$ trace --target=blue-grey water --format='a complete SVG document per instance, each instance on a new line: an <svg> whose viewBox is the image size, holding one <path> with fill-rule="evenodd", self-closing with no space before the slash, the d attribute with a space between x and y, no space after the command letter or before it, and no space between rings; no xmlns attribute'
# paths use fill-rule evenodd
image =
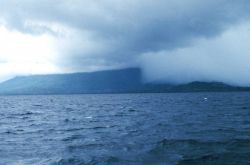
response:
<svg viewBox="0 0 250 165"><path fill-rule="evenodd" d="M168 94L131 94L99 95L31 96L0 96L0 165L102 165L223 165L250 165L250 93L170 93Z"/></svg>

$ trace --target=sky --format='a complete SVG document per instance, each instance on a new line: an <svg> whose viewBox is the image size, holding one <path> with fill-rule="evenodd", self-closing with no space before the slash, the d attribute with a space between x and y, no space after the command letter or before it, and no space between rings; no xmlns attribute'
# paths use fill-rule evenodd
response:
<svg viewBox="0 0 250 165"><path fill-rule="evenodd" d="M0 82L17 75L45 74L56 73L81 72L132 67L138 67L142 69L145 81L154 81L180 84L195 81L218 81L233 85L250 86L250 0L211 0L207 1L195 0L94 0L38 0L0 0Z"/></svg>

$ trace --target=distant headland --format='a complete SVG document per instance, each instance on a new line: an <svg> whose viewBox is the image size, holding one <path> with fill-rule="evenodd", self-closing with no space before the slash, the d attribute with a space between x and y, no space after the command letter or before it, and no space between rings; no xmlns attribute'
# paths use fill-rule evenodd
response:
<svg viewBox="0 0 250 165"><path fill-rule="evenodd" d="M177 85L165 83L158 83L156 82L152 83L144 82L142 77L142 73L140 69L136 68L129 68L127 69L111 70L92 72L81 73L61 74L40 75L24 76L19 76L1 83L0 84L0 95L23 95L28 94L32 95L39 94L93 94L116 93L155 93L178 92L216 92L239 91L250 91L250 87L241 87L233 86L218 82L193 82L186 84Z"/></svg>

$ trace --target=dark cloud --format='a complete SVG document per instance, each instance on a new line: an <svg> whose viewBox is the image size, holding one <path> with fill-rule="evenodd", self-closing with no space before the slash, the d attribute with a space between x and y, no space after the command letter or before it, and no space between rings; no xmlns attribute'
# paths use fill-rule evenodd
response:
<svg viewBox="0 0 250 165"><path fill-rule="evenodd" d="M16 29L28 33L36 34L49 33L58 37L58 49L62 51L57 63L63 67L79 70L83 70L87 68L98 68L117 66L126 66L135 65L140 57L144 54L150 53L152 57L155 54L151 52L168 51L173 51L178 49L192 46L197 43L194 41L200 38L212 39L219 36L229 28L245 22L249 19L250 4L249 0L212 0L208 1L192 0L160 0L156 1L150 0L133 0L129 1L119 0L105 0L101 1L95 0L77 0L73 1L61 0L42 0L40 1L26 0L19 1L15 0L0 0L0 15L5 21L6 25L11 29Z"/></svg>

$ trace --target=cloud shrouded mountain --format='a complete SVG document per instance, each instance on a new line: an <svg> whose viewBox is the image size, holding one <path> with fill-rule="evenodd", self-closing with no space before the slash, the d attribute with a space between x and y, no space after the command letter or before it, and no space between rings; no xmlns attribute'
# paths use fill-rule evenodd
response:
<svg viewBox="0 0 250 165"><path fill-rule="evenodd" d="M16 77L7 81L0 83L0 95L22 95L26 94L30 95L39 94L89 94L98 93L96 94L105 93L155 93L178 92L213 92L246 91L250 91L250 87L243 87L231 86L223 83L217 82L194 82L180 85L163 83L149 83L142 81L141 69L135 68L126 68L128 69L111 70L92 72L81 73L61 74L39 75L29 76L22 76Z"/></svg>
<svg viewBox="0 0 250 165"><path fill-rule="evenodd" d="M250 62L250 22L249 18L250 4L249 0L212 0L208 1L192 0L177 1L175 0L160 0L156 1L148 0L135 0L131 1L113 0L77 0L73 1L61 0L56 0L52 1L46 0L37 1L25 0L21 1L13 0L6 1L0 0L0 23L8 29L35 36L46 34L54 38L54 48L57 53L50 55L53 56L52 63L57 66L63 71L71 72L78 71L98 70L110 68L137 66L142 67L147 81L163 81L177 83L185 83L193 81L220 81L237 85L246 85L250 86L250 78L249 74Z"/></svg>

